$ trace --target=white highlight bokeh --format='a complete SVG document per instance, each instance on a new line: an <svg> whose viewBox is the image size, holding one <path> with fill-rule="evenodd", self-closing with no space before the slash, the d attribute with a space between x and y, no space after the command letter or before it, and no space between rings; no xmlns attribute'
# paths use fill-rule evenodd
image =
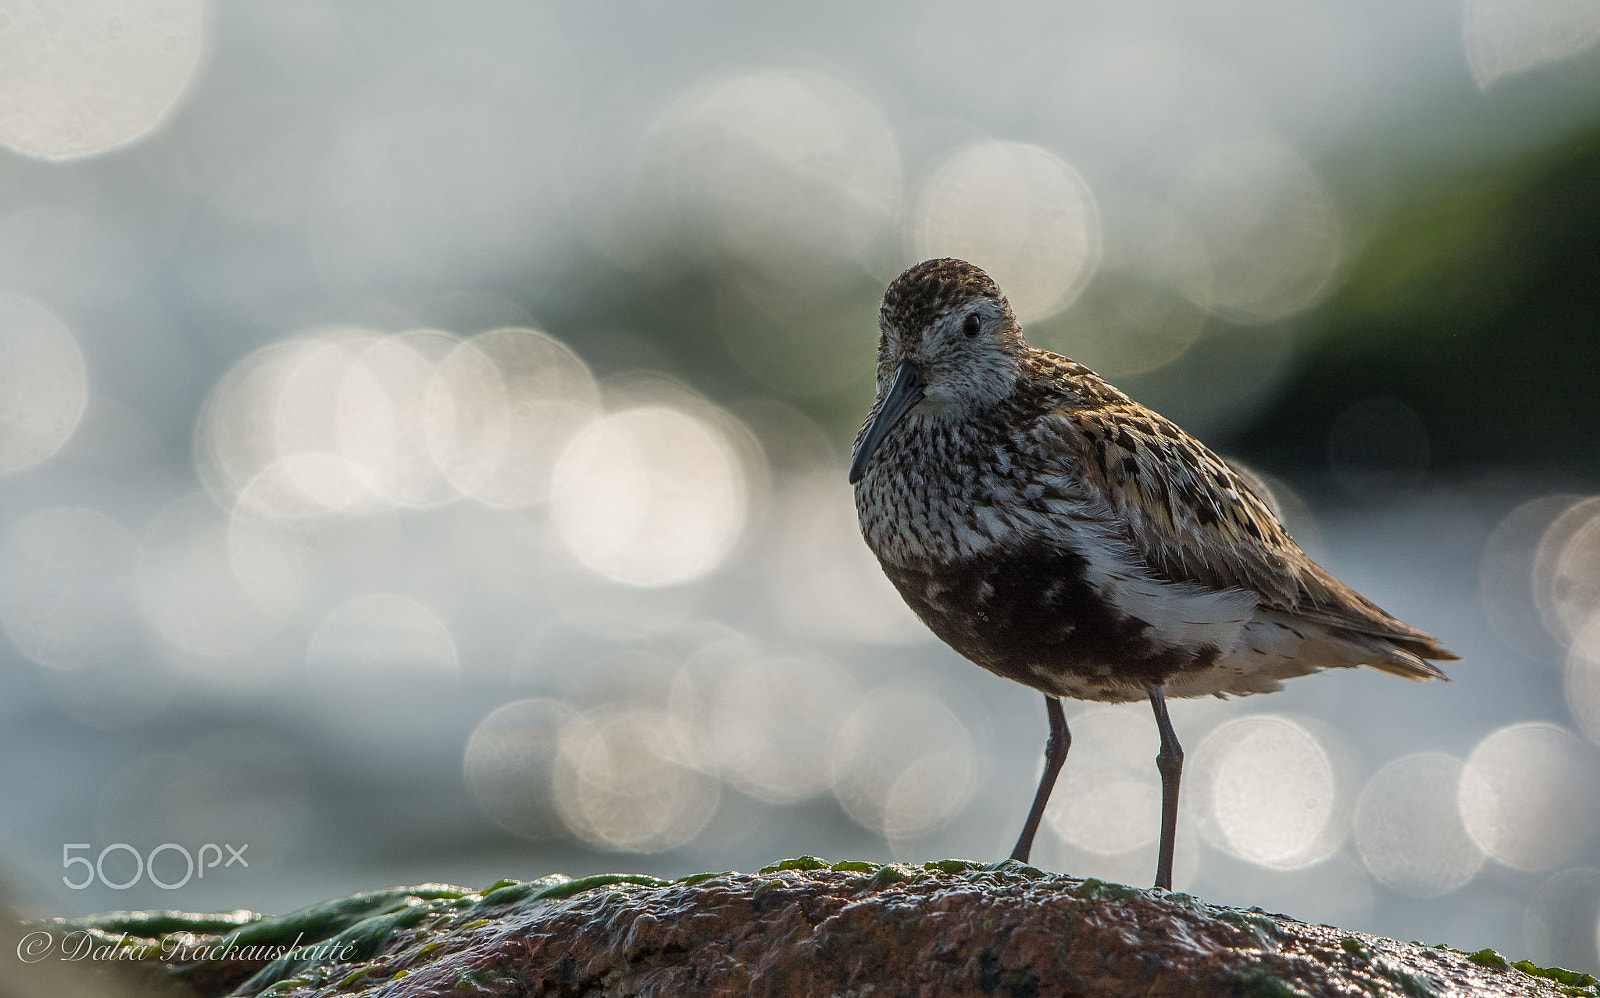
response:
<svg viewBox="0 0 1600 998"><path fill-rule="evenodd" d="M1068 843L1092 853L1110 855L1133 851L1159 838L1161 819L1161 781L1154 760L1160 745L1158 729L1150 712L1096 708L1069 721L1073 741L1068 760L1044 816L1046 824Z"/></svg>
<svg viewBox="0 0 1600 998"><path fill-rule="evenodd" d="M360 466L345 450L341 428L343 409L360 407L363 397L370 411L383 396L383 385L360 362L369 349L382 341L372 333L353 331L327 337L319 346L309 350L288 367L271 403L272 438L286 484L294 486L315 511L356 509L373 501L366 483L374 478L374 470Z"/></svg>
<svg viewBox="0 0 1600 998"><path fill-rule="evenodd" d="M1200 812L1202 826L1214 845L1242 859L1283 870L1312 864L1336 852L1346 835L1339 767L1320 738L1302 724L1283 716L1263 714L1234 719L1217 727L1193 754L1195 806Z"/></svg>
<svg viewBox="0 0 1600 998"><path fill-rule="evenodd" d="M555 466L551 514L562 541L583 564L609 579L634 586L658 586L688 581L710 572L729 551L743 529L747 506L746 480L740 461L725 437L707 422L673 408L646 406L616 413L590 424L577 436Z"/></svg>
<svg viewBox="0 0 1600 998"><path fill-rule="evenodd" d="M1456 891L1470 881L1482 865L1486 856L1464 827L1458 802L1463 766L1459 760L1439 752L1419 752L1390 761L1369 780L1357 805L1354 832L1362 860L1375 877L1390 888L1415 897L1436 897Z"/></svg>
<svg viewBox="0 0 1600 998"><path fill-rule="evenodd" d="M859 689L851 674L828 660L814 657L763 657L736 669L712 692L707 733L720 773L729 783L756 799L778 804L794 803L826 792L829 786L829 751L858 698Z"/></svg>
<svg viewBox="0 0 1600 998"><path fill-rule="evenodd" d="M551 792L552 769L559 750L562 727L575 721L579 716L573 708L558 700L532 698L516 701L497 708L479 722L471 734L464 754L463 773L476 801L496 823L517 835L537 840L558 834L562 828Z"/></svg>
<svg viewBox="0 0 1600 998"><path fill-rule="evenodd" d="M1459 803L1464 824L1472 838L1489 856L1514 869L1541 872L1573 859L1590 842L1600 821L1600 767L1594 749L1560 726L1541 722L1526 722L1501 728L1482 739L1467 758L1460 784Z"/></svg>
<svg viewBox="0 0 1600 998"><path fill-rule="evenodd" d="M1593 742L1600 743L1600 614L1595 614L1574 639L1567 657L1565 675L1565 693L1569 707L1580 731Z"/></svg>
<svg viewBox="0 0 1600 998"><path fill-rule="evenodd" d="M1035 145L985 140L962 149L938 167L920 190L911 220L911 244L918 258L951 256L964 259L984 269L1004 290L1020 321L1049 317L1070 305L1093 274L1100 250L1100 218L1094 195L1077 171L1057 155Z"/></svg>
<svg viewBox="0 0 1600 998"><path fill-rule="evenodd" d="M1523 911L1522 928L1529 959L1537 965L1568 968L1594 968L1600 955L1600 942L1597 938L1597 927L1600 923L1600 869L1589 866L1563 868L1551 874L1530 896Z"/></svg>
<svg viewBox="0 0 1600 998"><path fill-rule="evenodd" d="M834 794L854 822L891 840L912 839L941 828L959 813L971 795L977 765L966 726L945 704L924 693L881 688L868 694L854 709L834 741L830 766Z"/></svg>
<svg viewBox="0 0 1600 998"><path fill-rule="evenodd" d="M1484 618L1507 646L1531 650L1547 646L1549 636L1534 595L1535 566L1542 538L1553 523L1583 497L1577 494L1555 493L1524 501L1504 516L1484 543L1479 575L1479 605Z"/></svg>
<svg viewBox="0 0 1600 998"><path fill-rule="evenodd" d="M496 507L519 507L542 501L549 497L554 466L573 436L599 414L599 391L586 365L570 348L548 334L533 329L510 327L484 332L456 346L440 360L424 400L423 428L428 448L451 485L464 494Z"/></svg>
<svg viewBox="0 0 1600 998"><path fill-rule="evenodd" d="M544 333L526 328L501 328L461 341L446 332L423 329L388 336L351 327L321 329L261 348L240 360L213 388L203 405L195 434L196 464L208 488L225 504L246 501L265 516L304 517L335 511L370 513L389 507L431 507L466 496L496 507L522 507L548 498L554 464L573 436L599 414L598 389L586 366L568 347Z"/></svg>
<svg viewBox="0 0 1600 998"><path fill-rule="evenodd" d="M1539 609L1552 635L1562 642L1569 642L1600 613L1600 499L1588 499L1574 505L1553 521L1545 533L1535 554L1533 573L1534 594Z"/></svg>
<svg viewBox="0 0 1600 998"><path fill-rule="evenodd" d="M720 797L720 782L702 766L703 751L696 733L668 712L645 708L603 708L563 726L552 783L558 811L568 829L588 845L605 850L650 853L674 848L692 840L711 818Z"/></svg>
<svg viewBox="0 0 1600 998"><path fill-rule="evenodd" d="M204 484L218 502L231 506L237 496L283 457L280 430L292 431L297 421L291 415L280 428L280 399L290 378L300 365L329 346L323 337L287 339L264 346L241 358L213 385L201 407L193 438L196 467ZM256 505L279 515L306 515L323 511L322 505L298 486L302 477L288 467L278 468L269 484L257 484ZM363 338L371 334L353 330L325 333L326 339Z"/></svg>
<svg viewBox="0 0 1600 998"><path fill-rule="evenodd" d="M354 592L387 584L403 554L403 538L397 516L391 509L356 514L326 513L291 517L278 515L279 505L260 498L258 488L275 489L282 481L271 468L244 491L228 519L227 550L229 566L244 591L259 608L273 616L288 618L302 607L327 604Z"/></svg>
<svg viewBox="0 0 1600 998"><path fill-rule="evenodd" d="M1312 306L1324 295L1343 257L1343 227L1338 207L1317 173L1293 150L1273 138L1216 142L1190 158L1171 195L1166 248L1181 291L1197 305L1232 320L1253 323L1281 319Z"/></svg>
<svg viewBox="0 0 1600 998"><path fill-rule="evenodd" d="M0 14L0 144L24 154L57 161L93 155L121 147L152 131L173 112L189 89L204 54L206 17L204 0L12 0Z"/></svg>
<svg viewBox="0 0 1600 998"><path fill-rule="evenodd" d="M790 482L771 517L786 525L766 562L774 567L774 588L784 594L778 609L788 630L817 639L841 639L883 644L909 644L936 641L886 578L871 550L863 543L849 485L836 470Z"/></svg>
<svg viewBox="0 0 1600 998"><path fill-rule="evenodd" d="M88 400L87 376L83 355L70 329L54 313L32 298L14 294L0 294L0 474L40 463L58 451L79 425Z"/></svg>
<svg viewBox="0 0 1600 998"><path fill-rule="evenodd" d="M459 497L456 489L445 479L428 446L429 404L438 362L459 344L455 337L436 330L418 330L369 342L354 360L338 387L333 411L338 450L352 466L366 492L392 504L414 507L434 506Z"/></svg>

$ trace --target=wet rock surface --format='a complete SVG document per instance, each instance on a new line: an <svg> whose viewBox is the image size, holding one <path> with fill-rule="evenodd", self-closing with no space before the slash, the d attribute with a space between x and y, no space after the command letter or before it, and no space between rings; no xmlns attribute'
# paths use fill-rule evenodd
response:
<svg viewBox="0 0 1600 998"><path fill-rule="evenodd" d="M194 916L169 913L128 913L44 924L141 950L139 986L151 993L296 996L548 995L555 996L797 995L882 996L1405 996L1600 995L1593 977L1509 962L1489 950L1474 954L1303 923L1284 916L1210 905L1189 896L1049 874L1015 863L984 865L955 860L919 866L838 863L801 858L756 873L705 874L672 882L622 875L498 884L480 893L436 885L357 895L280 917Z"/></svg>

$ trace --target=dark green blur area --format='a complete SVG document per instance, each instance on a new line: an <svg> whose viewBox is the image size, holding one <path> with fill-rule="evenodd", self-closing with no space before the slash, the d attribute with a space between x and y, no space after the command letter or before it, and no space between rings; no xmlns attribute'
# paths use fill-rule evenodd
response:
<svg viewBox="0 0 1600 998"><path fill-rule="evenodd" d="M1365 397L1390 396L1415 410L1430 432L1433 468L1506 467L1600 469L1600 141L1600 127L1592 127L1563 142L1501 165L1439 182L1424 182L1381 218L1328 301L1301 321L1298 370L1236 443L1244 453L1266 452L1307 466L1324 462L1329 426L1346 407Z"/></svg>

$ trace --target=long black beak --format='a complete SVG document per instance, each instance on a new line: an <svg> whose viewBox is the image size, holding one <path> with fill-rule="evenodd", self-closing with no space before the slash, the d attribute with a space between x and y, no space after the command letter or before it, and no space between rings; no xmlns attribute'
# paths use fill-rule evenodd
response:
<svg viewBox="0 0 1600 998"><path fill-rule="evenodd" d="M891 428L913 407L923 399L925 392L920 370L913 361L906 359L901 362L886 396L877 414L862 436L854 453L849 473L849 481L853 486L863 477L873 455Z"/></svg>

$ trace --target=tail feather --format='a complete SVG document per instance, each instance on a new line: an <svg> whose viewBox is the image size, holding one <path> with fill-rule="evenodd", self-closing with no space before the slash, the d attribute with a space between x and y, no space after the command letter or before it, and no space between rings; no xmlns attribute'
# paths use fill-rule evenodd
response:
<svg viewBox="0 0 1600 998"><path fill-rule="evenodd" d="M1417 681L1436 679L1448 681L1448 676L1427 659L1460 660L1457 656L1430 642L1425 644L1421 641L1386 638L1348 632L1344 637L1353 644L1371 655L1358 663L1390 674Z"/></svg>
<svg viewBox="0 0 1600 998"><path fill-rule="evenodd" d="M1349 626L1345 621L1333 622L1321 614L1290 613L1269 610L1257 612L1263 628L1251 628L1249 635L1257 647L1290 659L1299 659L1311 664L1313 669L1364 666L1412 680L1449 679L1432 661L1456 661L1459 657L1444 648L1428 633L1402 625L1405 631Z"/></svg>

